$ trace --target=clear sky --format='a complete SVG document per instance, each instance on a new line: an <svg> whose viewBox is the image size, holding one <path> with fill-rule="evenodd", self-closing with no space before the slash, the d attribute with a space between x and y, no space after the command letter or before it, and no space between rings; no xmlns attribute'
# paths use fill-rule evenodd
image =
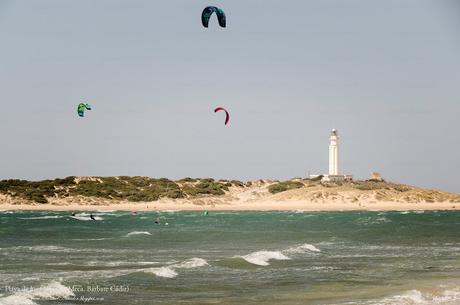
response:
<svg viewBox="0 0 460 305"><path fill-rule="evenodd" d="M331 128L337 128L341 137L341 172L367 179L372 171L378 171L388 180L460 192L460 141L459 130L460 92L460 8L453 0L244 0L181 0L124 0L32 1L0 0L0 178L42 179L75 175L143 175L155 177L181 178L186 176L242 179L269 178L282 179L327 171L328 139ZM219 28L214 17L208 30L201 26L200 12L207 5L218 5L227 13L227 29ZM89 102L94 108L84 119L77 117L76 107L79 102ZM231 113L230 125L224 126L222 113L214 114L213 109L218 106L226 107Z"/></svg>

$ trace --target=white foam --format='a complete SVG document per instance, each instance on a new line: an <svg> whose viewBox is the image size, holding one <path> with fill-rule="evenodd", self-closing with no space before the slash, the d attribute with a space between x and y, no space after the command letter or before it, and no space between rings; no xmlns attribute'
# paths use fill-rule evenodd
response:
<svg viewBox="0 0 460 305"><path fill-rule="evenodd" d="M208 265L207 261L201 258L194 257L194 258L189 259L180 263L177 263L157 268L151 268L143 269L144 272L151 273L155 274L156 276L168 278L173 278L177 276L178 274L175 269L187 269L196 268Z"/></svg>
<svg viewBox="0 0 460 305"><path fill-rule="evenodd" d="M72 239L70 240L79 241L95 241L108 240L113 238L89 238L87 239Z"/></svg>
<svg viewBox="0 0 460 305"><path fill-rule="evenodd" d="M38 304L32 301L32 300L25 296L17 295L12 295L2 298L0 298L0 305L36 305Z"/></svg>
<svg viewBox="0 0 460 305"><path fill-rule="evenodd" d="M94 220L93 218L92 220L90 216L80 216L76 215L78 216L70 216L70 218L76 219L82 221L92 221L96 220L99 221L104 219L98 216L93 216Z"/></svg>
<svg viewBox="0 0 460 305"><path fill-rule="evenodd" d="M49 300L53 300L60 299L72 296L74 296L74 294L71 289L65 286L58 282L52 282L45 287L41 287L38 289L33 290L32 295L31 293L32 298L44 299Z"/></svg>
<svg viewBox="0 0 460 305"><path fill-rule="evenodd" d="M168 278L173 278L177 276L179 274L171 268L169 267L161 267L159 268L153 268L145 269L145 272L155 274L156 276Z"/></svg>
<svg viewBox="0 0 460 305"><path fill-rule="evenodd" d="M144 231L133 231L135 232L131 232L126 235L126 237L127 237L135 235L152 235L151 233Z"/></svg>
<svg viewBox="0 0 460 305"><path fill-rule="evenodd" d="M49 285L19 291L9 296L0 299L0 305L35 305L36 303L32 301L38 299L45 300L53 300L64 299L73 296L75 296L71 289L65 286L58 282L52 282L48 284Z"/></svg>
<svg viewBox="0 0 460 305"><path fill-rule="evenodd" d="M181 263L172 265L172 267L179 268L187 269L205 266L209 264L207 262L205 259L199 258L194 257Z"/></svg>
<svg viewBox="0 0 460 305"><path fill-rule="evenodd" d="M273 260L289 260L290 258L278 251L257 251L241 257L248 262L256 265L265 266L269 265L268 261Z"/></svg>
<svg viewBox="0 0 460 305"><path fill-rule="evenodd" d="M148 265L155 265L159 263L157 262L150 262L142 261L138 262L134 261L133 262L127 261L115 261L107 262L95 261L91 261L84 264L86 266L96 266L100 267L102 266L109 267L126 266L137 265L141 266Z"/></svg>
<svg viewBox="0 0 460 305"><path fill-rule="evenodd" d="M54 266L61 266L74 265L74 264L67 262L60 262L56 263L48 263L45 265Z"/></svg>
<svg viewBox="0 0 460 305"><path fill-rule="evenodd" d="M106 212L97 212L92 214L94 215L92 216L122 216L119 214L112 213Z"/></svg>
<svg viewBox="0 0 460 305"><path fill-rule="evenodd" d="M380 300L376 300L368 302L365 304L376 305L429 305L433 304L446 305L453 305L460 304L460 286L452 290L445 290L439 293L434 294L430 293L423 293L418 290L413 290L407 291L402 294L384 298Z"/></svg>
<svg viewBox="0 0 460 305"><path fill-rule="evenodd" d="M379 217L374 219L373 217L364 217L356 219L355 222L361 225L365 225L366 226L371 225L375 225L392 222L389 219L383 216L384 217Z"/></svg>
<svg viewBox="0 0 460 305"><path fill-rule="evenodd" d="M61 218L64 216L55 215L53 216L44 216L34 217L20 218L18 219L26 220L30 220L47 219L54 219Z"/></svg>
<svg viewBox="0 0 460 305"><path fill-rule="evenodd" d="M19 246L7 248L3 248L3 249L7 249L15 251L17 250L22 251L30 251L49 252L71 252L75 250L73 249L58 246L50 245L46 246L38 245L36 246Z"/></svg>
<svg viewBox="0 0 460 305"><path fill-rule="evenodd" d="M160 262L148 261L141 261L137 262L130 262L130 263L138 265L154 265L159 263Z"/></svg>
<svg viewBox="0 0 460 305"><path fill-rule="evenodd" d="M295 247L290 248L284 251L284 252L289 253L305 253L306 251L315 252L320 252L322 251L313 245L306 243Z"/></svg>

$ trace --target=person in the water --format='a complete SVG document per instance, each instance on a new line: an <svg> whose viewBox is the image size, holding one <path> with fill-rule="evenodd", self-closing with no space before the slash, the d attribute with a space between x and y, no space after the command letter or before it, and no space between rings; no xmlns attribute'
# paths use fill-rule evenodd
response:
<svg viewBox="0 0 460 305"><path fill-rule="evenodd" d="M90 219L95 220L96 220L94 216L91 214L90 215Z"/></svg>
<svg viewBox="0 0 460 305"><path fill-rule="evenodd" d="M160 223L160 219L158 216L155 221L156 224L159 224Z"/></svg>
<svg viewBox="0 0 460 305"><path fill-rule="evenodd" d="M72 211L71 216L75 217L73 216L76 216L76 214L77 213L73 212Z"/></svg>

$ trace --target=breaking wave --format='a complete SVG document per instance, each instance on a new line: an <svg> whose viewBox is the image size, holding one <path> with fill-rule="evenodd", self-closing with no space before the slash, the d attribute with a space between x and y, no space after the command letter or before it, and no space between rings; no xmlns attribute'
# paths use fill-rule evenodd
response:
<svg viewBox="0 0 460 305"><path fill-rule="evenodd" d="M288 260L292 259L287 255L294 254L299 254L311 252L319 253L321 250L310 244L307 243L299 245L283 250L279 251L269 251L265 250L253 252L249 254L241 256L236 256L243 259L247 262L256 265L262 266L266 266L270 265L269 260Z"/></svg>
<svg viewBox="0 0 460 305"><path fill-rule="evenodd" d="M177 268L189 269L192 268L201 267L209 264L207 262L205 259L194 257L196 258L192 258L181 263L172 265L172 267Z"/></svg>
<svg viewBox="0 0 460 305"><path fill-rule="evenodd" d="M152 273L159 277L172 278L176 277L179 274L170 267L160 267L158 268L150 268L145 270L145 272L150 273Z"/></svg>
<svg viewBox="0 0 460 305"><path fill-rule="evenodd" d="M295 247L290 248L284 251L284 252L289 253L296 253L315 252L320 252L322 251L313 245L306 243Z"/></svg>
<svg viewBox="0 0 460 305"><path fill-rule="evenodd" d="M133 231L135 232L131 232L126 235L126 237L137 235L152 235L152 234L146 231Z"/></svg>
<svg viewBox="0 0 460 305"><path fill-rule="evenodd" d="M36 305L35 300L54 300L63 299L75 296L71 289L65 286L58 282L52 282L47 285L35 288L23 289L11 295L4 297L0 298L0 305Z"/></svg>
<svg viewBox="0 0 460 305"><path fill-rule="evenodd" d="M142 270L147 273L152 273L159 277L172 278L176 277L178 274L176 270L177 269L188 269L202 267L208 265L207 261L204 259L195 257L187 260L180 263L173 264L166 266L155 268L149 268Z"/></svg>
<svg viewBox="0 0 460 305"><path fill-rule="evenodd" d="M451 305L460 304L460 286L451 290L445 290L435 294L431 293L423 293L418 290L413 290L407 291L399 295L396 295L378 300L374 300L362 303L368 305L429 305L433 304L446 305Z"/></svg>
<svg viewBox="0 0 460 305"><path fill-rule="evenodd" d="M261 266L265 266L269 265L269 261L272 260L289 260L290 258L286 256L282 253L278 251L259 251L248 254L249 255L239 256L248 262L252 264L258 265Z"/></svg>

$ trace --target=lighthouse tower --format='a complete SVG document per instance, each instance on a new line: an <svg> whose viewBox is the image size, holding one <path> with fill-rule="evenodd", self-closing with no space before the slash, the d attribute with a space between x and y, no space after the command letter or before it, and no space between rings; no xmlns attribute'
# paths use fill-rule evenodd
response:
<svg viewBox="0 0 460 305"><path fill-rule="evenodd" d="M339 140L338 133L336 129L332 129L329 140L330 140L329 147L329 169L328 174L320 174L322 175L314 174L309 174L309 179L318 179L320 178L322 182L338 182L349 181L353 180L353 175L347 175L339 174Z"/></svg>
<svg viewBox="0 0 460 305"><path fill-rule="evenodd" d="M338 165L339 161L339 151L338 134L336 129L332 129L330 137L329 152L329 175L335 175L333 176L339 175L339 169Z"/></svg>

